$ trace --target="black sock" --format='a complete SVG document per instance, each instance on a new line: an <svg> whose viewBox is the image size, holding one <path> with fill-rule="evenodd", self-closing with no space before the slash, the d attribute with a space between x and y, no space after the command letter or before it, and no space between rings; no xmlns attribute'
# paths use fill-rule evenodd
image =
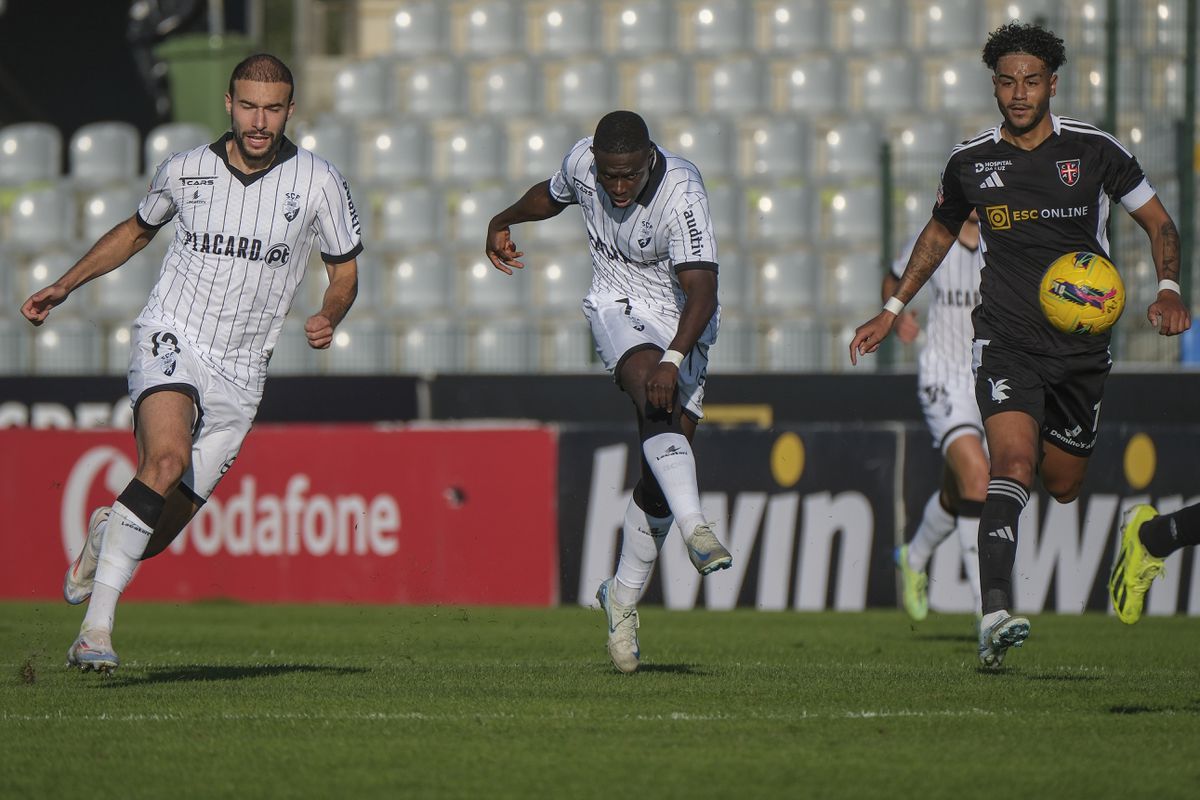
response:
<svg viewBox="0 0 1200 800"><path fill-rule="evenodd" d="M165 505L165 498L134 477L116 500L121 503L152 531L156 527L162 515Z"/></svg>
<svg viewBox="0 0 1200 800"><path fill-rule="evenodd" d="M1139 531L1139 538L1150 554L1158 558L1164 558L1182 547L1200 544L1200 503L1179 510L1170 514L1160 516L1143 523Z"/></svg>
<svg viewBox="0 0 1200 800"><path fill-rule="evenodd" d="M1020 514L1028 499L1028 489L1014 479L999 477L990 480L986 500L982 507L978 541L983 615L1011 607L1011 576L1015 560L1018 522Z"/></svg>

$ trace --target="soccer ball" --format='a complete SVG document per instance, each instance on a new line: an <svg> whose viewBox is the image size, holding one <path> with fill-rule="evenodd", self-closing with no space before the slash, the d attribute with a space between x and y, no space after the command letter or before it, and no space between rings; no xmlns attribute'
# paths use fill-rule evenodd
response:
<svg viewBox="0 0 1200 800"><path fill-rule="evenodd" d="M1098 254L1086 252L1072 252L1059 257L1047 269L1040 284L1039 299L1043 314L1053 326L1064 333L1095 335L1105 332L1118 320L1124 310L1125 296L1123 282L1115 266L1106 258Z"/></svg>

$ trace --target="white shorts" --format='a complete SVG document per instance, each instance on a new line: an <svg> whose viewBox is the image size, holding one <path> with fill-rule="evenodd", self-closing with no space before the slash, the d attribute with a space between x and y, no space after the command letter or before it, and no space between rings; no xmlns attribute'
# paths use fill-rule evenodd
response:
<svg viewBox="0 0 1200 800"><path fill-rule="evenodd" d="M650 345L666 351L677 332L678 319L665 316L658 312L640 307L626 298L617 299L599 296L593 293L583 300L583 312L590 325L597 351L606 369L615 374L623 357L631 351ZM719 308L679 368L678 391L687 414L696 420L703 419L703 400L709 349L716 341L720 317Z"/></svg>
<svg viewBox="0 0 1200 800"><path fill-rule="evenodd" d="M197 419L193 431L191 464L180 482L202 500L207 500L236 458L255 417L261 396L228 381L202 362L187 341L175 330L164 324L142 320L133 324L128 385L130 398L135 410L145 397L157 391L172 390L191 396L197 407Z"/></svg>
<svg viewBox="0 0 1200 800"><path fill-rule="evenodd" d="M944 454L952 442L963 435L974 435L984 440L984 431L973 384L968 381L957 381L951 384L922 382L919 386L918 394L927 425L933 438L933 445Z"/></svg>

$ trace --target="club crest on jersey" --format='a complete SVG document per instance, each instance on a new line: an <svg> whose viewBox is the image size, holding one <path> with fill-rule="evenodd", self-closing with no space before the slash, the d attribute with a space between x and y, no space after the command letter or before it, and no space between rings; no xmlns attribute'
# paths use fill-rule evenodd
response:
<svg viewBox="0 0 1200 800"><path fill-rule="evenodd" d="M293 222L298 215L300 210L299 200L301 196L297 193L289 192L285 194L281 211L288 222Z"/></svg>
<svg viewBox="0 0 1200 800"><path fill-rule="evenodd" d="M638 247L645 248L653 241L653 227L651 223L648 219L644 219L641 223L641 235L637 240Z"/></svg>
<svg viewBox="0 0 1200 800"><path fill-rule="evenodd" d="M1066 186L1071 187L1075 185L1078 181L1080 176L1080 159L1061 160L1056 162L1060 179Z"/></svg>

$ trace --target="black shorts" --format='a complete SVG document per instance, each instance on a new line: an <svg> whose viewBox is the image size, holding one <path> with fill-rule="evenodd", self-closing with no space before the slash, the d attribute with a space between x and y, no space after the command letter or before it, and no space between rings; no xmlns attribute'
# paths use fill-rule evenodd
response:
<svg viewBox="0 0 1200 800"><path fill-rule="evenodd" d="M1108 350L1095 353L1064 356L1034 354L1017 349L998 341L975 339L974 347L975 392L981 415L985 421L992 415L1007 411L1019 411L1029 414L1038 422L1043 439L1074 455L1088 458L1095 444L1104 385L1112 364Z"/></svg>

